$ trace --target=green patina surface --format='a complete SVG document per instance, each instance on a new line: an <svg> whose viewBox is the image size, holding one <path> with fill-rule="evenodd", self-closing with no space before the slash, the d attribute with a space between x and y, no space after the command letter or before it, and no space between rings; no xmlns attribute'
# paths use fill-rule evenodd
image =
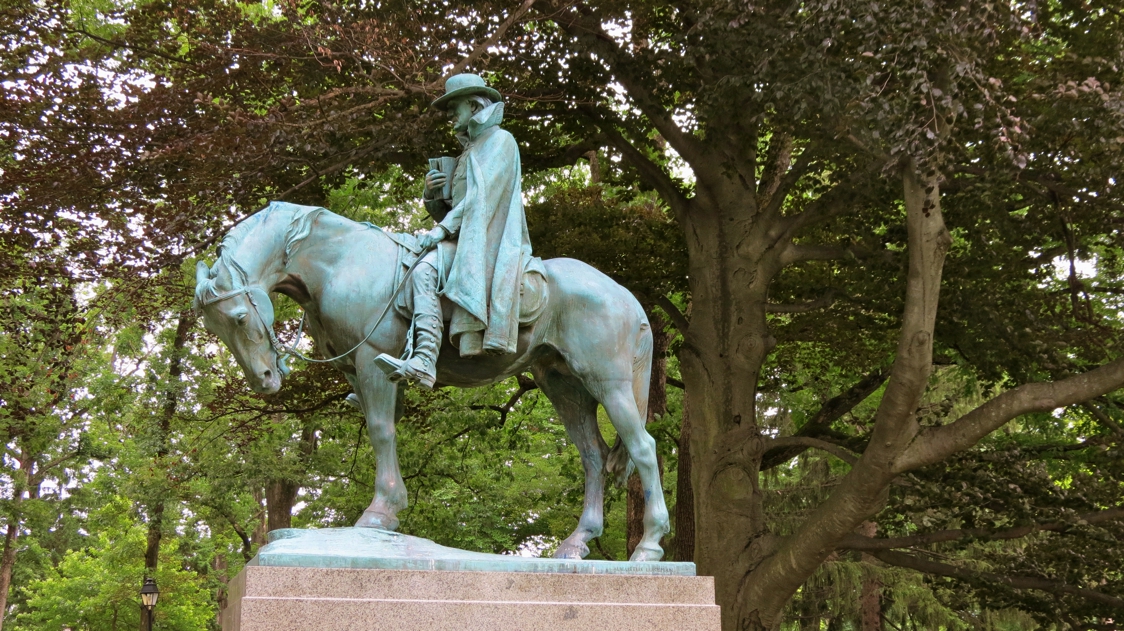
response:
<svg viewBox="0 0 1124 631"><path fill-rule="evenodd" d="M293 566L297 567L512 572L593 574L696 576L695 564L687 562L640 562L536 558L473 552L442 546L430 540L374 528L334 528L330 529L279 529L269 533L269 543L262 547L250 564L266 566Z"/></svg>

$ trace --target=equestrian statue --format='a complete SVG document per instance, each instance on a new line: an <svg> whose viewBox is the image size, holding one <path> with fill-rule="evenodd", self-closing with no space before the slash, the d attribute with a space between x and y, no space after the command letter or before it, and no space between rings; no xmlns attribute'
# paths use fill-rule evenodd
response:
<svg viewBox="0 0 1124 631"><path fill-rule="evenodd" d="M479 387L529 371L557 411L582 460L586 481L583 511L576 529L559 545L554 557L580 559L589 554L588 542L603 532L603 488L607 475L623 482L635 464L645 493L644 532L631 561L661 560L660 538L670 529L657 463L655 442L645 428L653 339L644 311L631 293L585 262L563 258L543 261L533 256L522 203L520 160L516 140L501 126L504 108L500 94L475 74L451 76L433 107L446 111L463 150L459 158L434 158L425 177L424 204L437 225L420 235L395 233L347 219L322 208L275 202L241 222L223 238L214 267L197 263L195 304L207 329L218 336L231 351L255 393L276 393L286 373L285 356L300 354L280 344L273 330L272 291L289 296L303 308L305 323L323 360L342 371L355 391L351 399L363 411L377 459L375 496L355 526L395 530L408 498L396 455L395 416L398 384L412 381L425 388L438 386ZM619 437L610 450L597 424L597 405L604 407Z"/></svg>

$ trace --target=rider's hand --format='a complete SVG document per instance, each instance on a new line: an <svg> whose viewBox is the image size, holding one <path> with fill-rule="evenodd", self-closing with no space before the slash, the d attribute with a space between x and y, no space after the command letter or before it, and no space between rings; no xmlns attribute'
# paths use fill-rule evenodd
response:
<svg viewBox="0 0 1124 631"><path fill-rule="evenodd" d="M435 197L440 193L441 189L445 184L447 180L447 174L435 169L429 171L425 177L425 185L427 190Z"/></svg>
<svg viewBox="0 0 1124 631"><path fill-rule="evenodd" d="M434 247L448 236L448 234L443 226L438 225L429 231L420 235L418 240L420 247L424 250L428 250Z"/></svg>

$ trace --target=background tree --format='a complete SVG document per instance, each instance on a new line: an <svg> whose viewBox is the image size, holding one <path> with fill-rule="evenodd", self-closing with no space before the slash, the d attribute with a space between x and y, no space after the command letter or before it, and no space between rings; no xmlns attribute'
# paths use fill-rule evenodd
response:
<svg viewBox="0 0 1124 631"><path fill-rule="evenodd" d="M896 616L893 602L963 603L984 617L994 604L1070 615L1062 624L1078 628L1119 616L1120 578L1090 557L1047 558L1053 536L1092 541L1115 525L1114 472L1096 460L1100 449L1112 453L1120 420L1114 392L1124 380L1118 356L1121 122L1119 9L1112 4L862 3L554 2L377 5L192 3L107 7L57 1L4 10L5 108L0 108L6 253L55 248L76 279L105 282L149 329L185 306L168 273L210 246L231 223L270 198L324 204L336 189L371 196L408 188L425 157L457 151L438 118L424 109L446 75L480 69L503 91L527 172L571 163L595 149L600 180L656 193L682 231L687 255L688 296L654 295L691 311L666 310L682 339L677 355L687 396L696 527L694 553L701 572L715 575L726 628L773 628L788 613L842 623L841 593L812 594L859 553L975 587L970 590L894 590L883 573L883 611ZM296 410L259 404L215 419L271 431L343 436ZM218 490L240 498L230 528L261 518L262 489ZM938 489L958 482L965 497L988 498L987 511L971 514L942 505ZM1006 569L1004 548L1040 540L1038 562ZM308 479L325 442L271 480ZM937 564L898 546L952 546L954 554ZM341 483L316 501L345 497L356 486ZM866 523L878 524L875 542L853 538ZM809 447L842 459L825 469ZM480 405L506 406L500 391ZM1016 528L1032 528L1028 539L1010 539ZM232 548L232 572L247 548ZM1019 477L1005 492L995 480Z"/></svg>
<svg viewBox="0 0 1124 631"><path fill-rule="evenodd" d="M547 4L542 13L551 20L512 42L513 52L496 61L523 94L567 96L535 103L550 113L533 120L573 133L582 126L595 132L666 201L687 236L692 313L680 357L689 396L697 518L696 558L703 572L714 574L726 628L772 628L786 603L853 530L882 509L892 480L965 449L1019 414L1076 404L1117 389L1124 376L1111 348L1116 332L1081 295L1066 312L1052 308L1055 298L1041 286L1059 253L1078 251L1074 233L1090 244L1118 242L1111 218L1119 206L1109 169L1119 168L1119 96L1102 86L1118 80L1117 13L1056 5L1025 10L1015 5L758 4L710 3L690 5L613 2L588 5ZM783 281L803 271L843 267L846 260L867 262L858 272L878 282L875 295L859 295L864 314L882 324L855 341L880 357L864 365L859 354L844 359L858 376L890 359L888 379L854 467L792 532L773 532L764 518L759 465L770 449L798 443L792 439L771 440L762 420L757 386L770 353L783 341L767 314L806 311L831 302L807 283L785 296ZM923 427L917 410L930 384L934 353L958 348L963 362L984 378L1002 379L1011 390L935 427ZM1011 356L967 350L967 343L1016 322L1029 334ZM1031 339L1050 340L1064 329L1062 352L1034 351ZM1094 126L1080 135L1100 140L1079 148L1068 141L1082 120ZM938 320L938 292L949 285L950 309ZM1063 112L1053 105L1061 93L1077 96ZM969 303L968 297L987 286L987 303ZM1042 306L1052 317L1013 307L1029 303ZM769 295L805 299L770 307ZM693 179L677 178L677 159L687 164ZM1091 168L1065 168L1078 154ZM1081 204L1080 217L1064 208Z"/></svg>

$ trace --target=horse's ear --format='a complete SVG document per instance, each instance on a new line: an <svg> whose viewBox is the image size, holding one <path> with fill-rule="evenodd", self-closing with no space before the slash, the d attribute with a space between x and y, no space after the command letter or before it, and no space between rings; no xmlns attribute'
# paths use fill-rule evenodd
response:
<svg viewBox="0 0 1124 631"><path fill-rule="evenodd" d="M210 274L210 270L206 263L201 260L197 262L196 269L196 288L202 285L204 281L208 280Z"/></svg>

